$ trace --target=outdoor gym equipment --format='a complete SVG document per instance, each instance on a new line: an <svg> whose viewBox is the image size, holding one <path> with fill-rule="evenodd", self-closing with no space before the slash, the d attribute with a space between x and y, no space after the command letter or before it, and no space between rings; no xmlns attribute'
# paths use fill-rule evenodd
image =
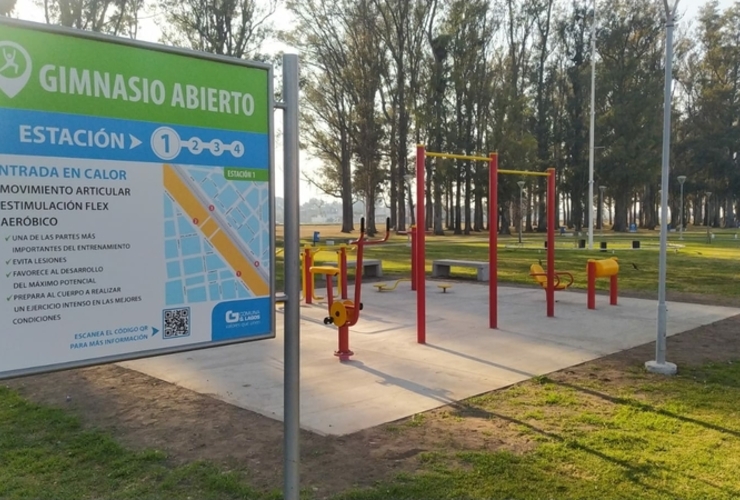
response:
<svg viewBox="0 0 740 500"><path fill-rule="evenodd" d="M490 153L489 157L484 157L425 151L425 145L417 145L416 158L416 196L417 200L415 260L415 280L417 295L417 343L425 343L426 338L425 263L425 189L425 162L427 156L441 158L489 162L489 207L488 211L489 231L489 257L490 269L489 292L489 327L494 330L498 325L497 266L498 222L498 174L504 174L548 177L547 192L547 264L546 279L547 317L554 317L555 270L555 169L551 168L544 172L505 170L498 169L498 153Z"/></svg>
<svg viewBox="0 0 740 500"><path fill-rule="evenodd" d="M554 275L555 279L554 287L555 291L564 290L570 287L573 283L574 279L571 273L562 271L555 271ZM535 281L544 288L547 289L547 274L540 264L532 264L530 268L530 276L534 277ZM561 281L561 276L566 276L569 282Z"/></svg>
<svg viewBox="0 0 740 500"><path fill-rule="evenodd" d="M302 294L306 304L310 305L315 300L319 301L325 298L317 295L315 289L315 281L310 269L314 264L316 255L322 251L335 251L337 255L337 267L341 272L337 274L338 278L337 286L342 290L342 297L346 299L347 293L347 281L341 277L346 276L347 266L347 252L355 250L349 244L342 244L338 246L325 246L317 247L308 245L304 246L301 256L302 268L301 279L302 277Z"/></svg>
<svg viewBox="0 0 740 500"><path fill-rule="evenodd" d="M361 301L362 267L365 246L378 244L386 242L390 235L390 219L386 219L386 230L384 238L377 240L367 240L365 236L365 219L361 217L360 226L360 234L357 240L350 242L350 245L356 246L357 252L356 264L358 271L355 276L354 300L348 300L347 285L346 249L340 253L340 262L338 267L326 266L311 266L308 271L313 275L322 274L326 276L327 290L327 303L329 315L324 320L325 325L332 324L338 328L338 350L333 354L343 361L349 360L354 353L349 349L349 328L357 324L363 305ZM341 283L338 300L334 300L332 277L337 276Z"/></svg>
<svg viewBox="0 0 740 500"><path fill-rule="evenodd" d="M595 283L597 278L610 277L610 305L617 306L617 283L619 268L618 259L614 257L613 258L600 260L589 259L587 262L587 301L588 309L596 309L595 302L596 297L595 288Z"/></svg>
<svg viewBox="0 0 740 500"><path fill-rule="evenodd" d="M388 291L392 291L396 289L401 282L407 281L411 281L411 278L402 278L397 280L396 280L394 284L390 287L387 283L373 285L378 291L379 292Z"/></svg>

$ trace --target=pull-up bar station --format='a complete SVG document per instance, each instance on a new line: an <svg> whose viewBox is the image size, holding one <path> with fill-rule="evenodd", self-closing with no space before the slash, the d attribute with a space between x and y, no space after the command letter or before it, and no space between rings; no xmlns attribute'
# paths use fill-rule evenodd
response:
<svg viewBox="0 0 740 500"><path fill-rule="evenodd" d="M498 174L547 177L547 274L546 297L548 317L554 317L555 291L554 281L555 256L555 169L551 168L544 172L510 170L498 169L498 153L492 153L487 157L425 151L425 145L417 145L416 163L417 199L415 260L418 264L414 270L417 296L417 343L426 343L425 242L425 163L426 157L488 162L489 166L489 205L488 210L489 232L489 264L490 268L489 289L489 328L494 329L498 328L498 289L497 270L498 254L497 250L498 238Z"/></svg>

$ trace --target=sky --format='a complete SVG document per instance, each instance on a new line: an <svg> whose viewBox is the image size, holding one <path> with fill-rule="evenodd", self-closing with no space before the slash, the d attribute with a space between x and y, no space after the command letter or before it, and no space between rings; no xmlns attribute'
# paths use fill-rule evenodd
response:
<svg viewBox="0 0 740 500"><path fill-rule="evenodd" d="M282 196L283 190L283 172L281 131L282 111L275 111L276 136L275 147L276 186L276 196ZM44 15L43 8L37 5L37 0L18 0L16 5L15 16L28 21L44 22ZM143 41L154 42L159 42L160 31L156 23L158 17L148 13L144 13L141 18L138 38ZM708 0L680 0L679 5L679 13L683 14L681 23L691 22L696 16L701 6L705 4ZM280 7L274 18L275 28L282 30L289 30L292 26L291 13ZM320 191L302 178L301 183L300 199L303 203L313 197L325 197ZM317 161L310 158L306 152L302 152L300 160L302 172L310 177L317 165ZM296 52L294 50L281 44L271 43L271 50L276 51ZM719 0L720 9L725 9L732 4L734 0ZM599 0L599 7L605 4L604 0ZM281 83L276 81L275 88L279 87ZM668 0L671 6L676 0Z"/></svg>

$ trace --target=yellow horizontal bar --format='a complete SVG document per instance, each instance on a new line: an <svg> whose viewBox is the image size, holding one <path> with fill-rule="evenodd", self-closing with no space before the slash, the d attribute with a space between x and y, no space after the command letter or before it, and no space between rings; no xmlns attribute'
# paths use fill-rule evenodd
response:
<svg viewBox="0 0 740 500"><path fill-rule="evenodd" d="M425 156L431 157L435 157L452 159L456 159L478 161L490 161L490 158L486 157L465 155L447 153L431 152L427 151Z"/></svg>
<svg viewBox="0 0 740 500"><path fill-rule="evenodd" d="M498 170L499 175L500 174L524 175L527 176L538 176L547 177L550 175L549 172L537 172L529 171L507 170L503 170L502 169Z"/></svg>

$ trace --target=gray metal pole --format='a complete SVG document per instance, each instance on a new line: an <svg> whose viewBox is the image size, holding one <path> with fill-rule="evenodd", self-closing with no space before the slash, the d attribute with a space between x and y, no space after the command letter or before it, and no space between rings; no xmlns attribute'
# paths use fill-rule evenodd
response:
<svg viewBox="0 0 740 500"><path fill-rule="evenodd" d="M663 0L666 10L666 48L664 98L664 121L662 155L662 171L661 186L663 194L661 198L661 217L658 302L656 353L655 361L647 361L645 365L648 371L669 375L675 374L677 370L676 364L666 362L667 307L666 301L667 234L666 215L668 211L668 199L670 148L671 118L672 63L673 55L673 32L678 1L672 10L668 7L667 0Z"/></svg>
<svg viewBox="0 0 740 500"><path fill-rule="evenodd" d="M594 171L595 137L595 73L596 67L595 63L596 17L596 0L593 0L592 4L593 12L591 54L591 83L590 118L589 147L589 158L588 223L588 248L593 250L594 226L594 209L593 205L594 191Z"/></svg>
<svg viewBox="0 0 740 500"><path fill-rule="evenodd" d="M300 256L299 147L299 122L298 111L299 89L299 64L298 55L286 53L283 57L283 98L285 106L283 128L284 152L284 196L285 200L284 235L285 292L286 296L284 320L284 500L299 500L300 486L299 465L300 461L299 446L300 420L300 298L301 284L299 260Z"/></svg>
<svg viewBox="0 0 740 500"><path fill-rule="evenodd" d="M680 240L683 240L684 222L684 186L683 186L685 178L681 179L679 176L680 184L680 215L679 219L680 229Z"/></svg>

